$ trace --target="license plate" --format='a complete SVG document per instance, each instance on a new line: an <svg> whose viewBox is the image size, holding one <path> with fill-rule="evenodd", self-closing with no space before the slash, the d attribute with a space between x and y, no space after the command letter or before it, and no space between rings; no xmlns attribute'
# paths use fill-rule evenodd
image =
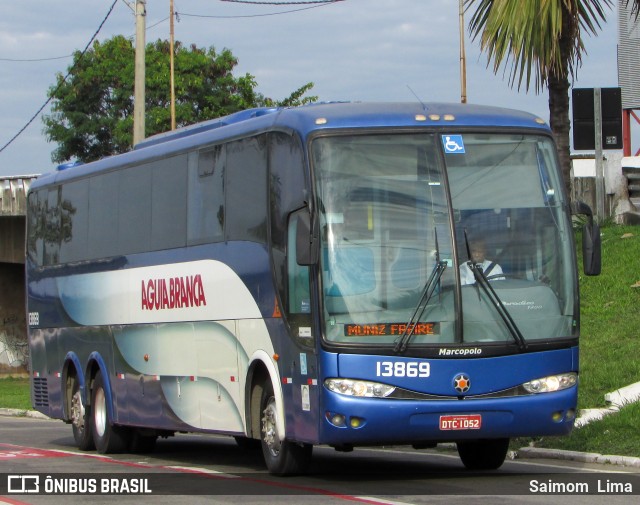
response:
<svg viewBox="0 0 640 505"><path fill-rule="evenodd" d="M482 420L482 416L478 414L474 414L472 415L456 415L440 416L440 430L475 430L481 428Z"/></svg>

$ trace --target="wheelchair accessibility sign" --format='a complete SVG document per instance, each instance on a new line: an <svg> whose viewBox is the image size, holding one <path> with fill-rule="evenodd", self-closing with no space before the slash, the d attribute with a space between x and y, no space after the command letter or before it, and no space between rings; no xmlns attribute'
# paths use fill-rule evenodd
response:
<svg viewBox="0 0 640 505"><path fill-rule="evenodd" d="M465 149L462 135L443 135L442 140L445 154L465 154Z"/></svg>

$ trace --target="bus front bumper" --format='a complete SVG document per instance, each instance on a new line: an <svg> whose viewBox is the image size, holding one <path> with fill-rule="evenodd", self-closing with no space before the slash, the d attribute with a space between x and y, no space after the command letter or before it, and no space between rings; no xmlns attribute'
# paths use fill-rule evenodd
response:
<svg viewBox="0 0 640 505"><path fill-rule="evenodd" d="M406 400L350 397L323 390L324 410L321 422L320 443L332 445L349 444L353 445L408 444L423 442L441 442L478 439L544 436L569 434L574 425L577 401L577 388L573 387L559 392L514 397L477 400Z"/></svg>

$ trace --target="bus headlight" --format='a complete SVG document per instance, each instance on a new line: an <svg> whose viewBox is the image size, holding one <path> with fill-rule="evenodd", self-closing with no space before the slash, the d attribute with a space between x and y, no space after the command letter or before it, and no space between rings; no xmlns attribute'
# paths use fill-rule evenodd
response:
<svg viewBox="0 0 640 505"><path fill-rule="evenodd" d="M386 397L394 391L395 387L384 384L373 382L360 380L339 378L329 378L324 381L325 387L331 391L349 396L364 397Z"/></svg>
<svg viewBox="0 0 640 505"><path fill-rule="evenodd" d="M533 394L540 393L554 392L569 388L577 384L577 373L573 372L550 376L534 380L523 384L524 389L528 392Z"/></svg>

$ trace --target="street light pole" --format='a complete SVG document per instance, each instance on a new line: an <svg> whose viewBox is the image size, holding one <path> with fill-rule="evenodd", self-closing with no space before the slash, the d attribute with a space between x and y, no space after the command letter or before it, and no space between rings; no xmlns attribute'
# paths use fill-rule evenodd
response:
<svg viewBox="0 0 640 505"><path fill-rule="evenodd" d="M460 69L461 91L461 103L467 103L466 76L466 57L465 53L464 22L464 15L463 0L459 0L459 25L460 47Z"/></svg>
<svg viewBox="0 0 640 505"><path fill-rule="evenodd" d="M136 24L135 68L134 87L134 113L133 144L134 146L145 138L145 56L146 42L145 38L146 22L146 0L136 0L135 10Z"/></svg>
<svg viewBox="0 0 640 505"><path fill-rule="evenodd" d="M605 189L604 176L603 153L602 118L602 92L601 88L594 88L594 128L595 160L596 178L595 176L596 207L597 223L603 223L605 216Z"/></svg>
<svg viewBox="0 0 640 505"><path fill-rule="evenodd" d="M171 130L176 130L175 91L175 79L174 56L175 43L174 34L174 0L170 0L170 106L171 126Z"/></svg>

